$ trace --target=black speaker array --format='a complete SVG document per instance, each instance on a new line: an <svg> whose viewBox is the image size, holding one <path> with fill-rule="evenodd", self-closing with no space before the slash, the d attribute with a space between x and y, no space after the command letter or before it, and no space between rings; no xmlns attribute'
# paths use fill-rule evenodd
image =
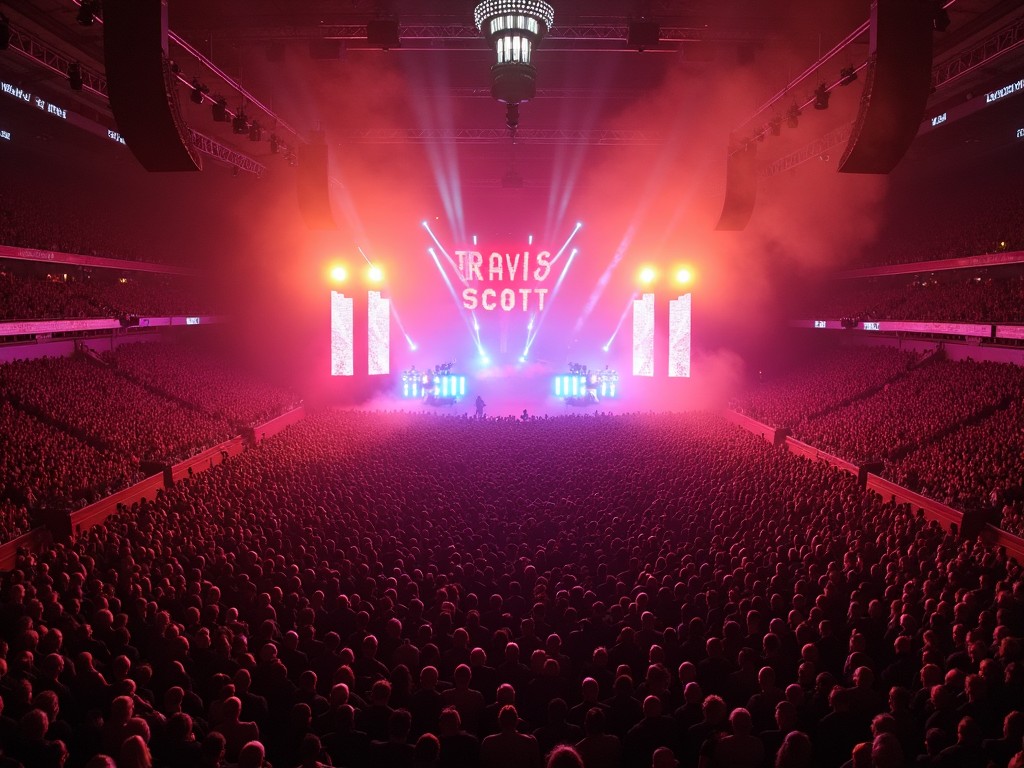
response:
<svg viewBox="0 0 1024 768"><path fill-rule="evenodd" d="M839 171L847 173L886 174L892 171L911 145L924 118L931 84L932 46L933 27L932 22L934 6L925 0L875 0L872 6L868 63L859 111L847 147L839 164Z"/></svg>
<svg viewBox="0 0 1024 768"><path fill-rule="evenodd" d="M757 188L757 169L756 165L757 149L756 143L747 141L742 147L730 149L727 165L727 173L725 197L723 208L716 230L723 231L739 231L744 229L750 220L755 205Z"/></svg>
<svg viewBox="0 0 1024 768"><path fill-rule="evenodd" d="M167 6L165 0L104 0L104 47L108 97L118 130L136 159L149 171L196 171L202 168L201 157L192 142L188 128L180 112L176 86L167 57Z"/></svg>
<svg viewBox="0 0 1024 768"><path fill-rule="evenodd" d="M300 145L298 156L297 192L300 211L308 228L318 230L335 229L335 224L331 210L329 190L328 163L328 149L322 133L314 133L310 143Z"/></svg>

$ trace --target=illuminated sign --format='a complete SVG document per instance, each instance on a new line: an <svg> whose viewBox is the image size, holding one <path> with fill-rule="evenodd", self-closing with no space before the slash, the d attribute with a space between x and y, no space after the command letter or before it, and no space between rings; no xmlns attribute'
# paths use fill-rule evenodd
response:
<svg viewBox="0 0 1024 768"><path fill-rule="evenodd" d="M451 262L461 280L466 286L462 292L464 308L475 311L478 307L486 311L501 310L511 312L518 308L525 312L533 308L537 311L543 311L549 288L533 285L543 284L550 276L553 267L559 259L559 254L553 255L548 251L541 251L535 254L527 252L513 254L493 252L487 258L480 251L456 251L458 263ZM497 287L477 288L469 284L488 282Z"/></svg>
<svg viewBox="0 0 1024 768"><path fill-rule="evenodd" d="M123 145L126 144L124 139L118 132L108 129L107 134L108 138Z"/></svg>
<svg viewBox="0 0 1024 768"><path fill-rule="evenodd" d="M186 325L199 325L201 321L201 317L186 317Z"/></svg>
<svg viewBox="0 0 1024 768"><path fill-rule="evenodd" d="M936 116L931 119L931 126L935 127L947 121L947 113L945 112Z"/></svg>
<svg viewBox="0 0 1024 768"><path fill-rule="evenodd" d="M4 81L0 81L0 91L8 95L21 100L28 104L33 104L42 111L65 120L67 119L67 110L43 99L38 97L33 98L31 93Z"/></svg>
<svg viewBox="0 0 1024 768"><path fill-rule="evenodd" d="M11 96L22 100L27 103L31 103L31 93L24 91L20 88L6 82L0 80L0 91Z"/></svg>
<svg viewBox="0 0 1024 768"><path fill-rule="evenodd" d="M1018 128L1016 132L1016 136L1019 140L1020 139L1024 138L1024 128Z"/></svg>
<svg viewBox="0 0 1024 768"><path fill-rule="evenodd" d="M986 104L994 102L1018 92L1024 89L1024 77L1022 79L991 92L986 93L985 98Z"/></svg>
<svg viewBox="0 0 1024 768"><path fill-rule="evenodd" d="M880 331L880 322L869 322L867 321L863 323L863 329L867 331Z"/></svg>
<svg viewBox="0 0 1024 768"><path fill-rule="evenodd" d="M823 320L814 320L814 328L819 328L823 329L827 328L827 321Z"/></svg>
<svg viewBox="0 0 1024 768"><path fill-rule="evenodd" d="M0 130L0 139L11 141L11 132L4 130Z"/></svg>

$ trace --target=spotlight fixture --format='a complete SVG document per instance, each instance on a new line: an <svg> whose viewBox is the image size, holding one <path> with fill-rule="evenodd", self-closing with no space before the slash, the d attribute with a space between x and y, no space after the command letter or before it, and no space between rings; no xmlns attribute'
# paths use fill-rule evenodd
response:
<svg viewBox="0 0 1024 768"><path fill-rule="evenodd" d="M232 120L232 129L233 133L241 135L247 134L249 131L249 125L244 111L241 107Z"/></svg>
<svg viewBox="0 0 1024 768"><path fill-rule="evenodd" d="M72 90L81 91L83 87L83 78L80 63L76 61L69 65L68 74L69 83Z"/></svg>
<svg viewBox="0 0 1024 768"><path fill-rule="evenodd" d="M627 41L627 46L632 49L634 48L642 53L646 48L652 48L657 46L660 41L660 23L642 18L630 22L628 26Z"/></svg>
<svg viewBox="0 0 1024 768"><path fill-rule="evenodd" d="M76 20L79 25L86 26L92 26L97 8L98 4L95 0L82 0L76 16Z"/></svg>
<svg viewBox="0 0 1024 768"><path fill-rule="evenodd" d="M782 120L780 116L774 116L769 122L769 130L772 136L781 136L781 128Z"/></svg>
<svg viewBox="0 0 1024 768"><path fill-rule="evenodd" d="M840 86L848 86L858 79L856 69L852 66L841 68L840 73Z"/></svg>
<svg viewBox="0 0 1024 768"><path fill-rule="evenodd" d="M491 67L493 99L509 105L517 105L536 96L536 70L532 63L533 49L550 29L554 20L554 8L543 0L483 0L474 9L475 24L495 51L496 63ZM518 123L517 119L512 121L510 111L508 123Z"/></svg>
<svg viewBox="0 0 1024 768"><path fill-rule="evenodd" d="M194 78L192 82L192 91L190 95L190 99L193 103L201 105L203 103L205 94L209 93L209 87L200 83L197 78Z"/></svg>
<svg viewBox="0 0 1024 768"><path fill-rule="evenodd" d="M381 48L386 51L395 48L401 47L398 20L393 18L379 18L367 22L367 42L372 46Z"/></svg>
<svg viewBox="0 0 1024 768"><path fill-rule="evenodd" d="M279 150L280 143L278 138L275 134L271 134L270 139L270 152L273 154L277 154Z"/></svg>
<svg viewBox="0 0 1024 768"><path fill-rule="evenodd" d="M212 112L212 117L215 122L228 122L227 109L227 101L222 97L217 97L214 102L211 108Z"/></svg>
<svg viewBox="0 0 1024 768"><path fill-rule="evenodd" d="M799 118L802 113L798 105L794 103L787 112L787 124L789 128L797 129L799 122Z"/></svg>
<svg viewBox="0 0 1024 768"><path fill-rule="evenodd" d="M813 107L817 110L827 110L829 106L830 93L826 84L821 82L814 92L814 98Z"/></svg>
<svg viewBox="0 0 1024 768"><path fill-rule="evenodd" d="M0 11L0 50L5 50L8 48L10 40L10 27L8 18Z"/></svg>
<svg viewBox="0 0 1024 768"><path fill-rule="evenodd" d="M254 120L251 124L248 132L250 141L255 142L261 141L262 137L262 130L258 122Z"/></svg>

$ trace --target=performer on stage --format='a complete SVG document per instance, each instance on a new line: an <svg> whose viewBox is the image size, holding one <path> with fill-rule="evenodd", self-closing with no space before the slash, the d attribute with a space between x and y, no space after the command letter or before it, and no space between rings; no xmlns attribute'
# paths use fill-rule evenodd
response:
<svg viewBox="0 0 1024 768"><path fill-rule="evenodd" d="M476 418L484 418L484 409L486 405L481 396L478 395L475 402L476 410Z"/></svg>

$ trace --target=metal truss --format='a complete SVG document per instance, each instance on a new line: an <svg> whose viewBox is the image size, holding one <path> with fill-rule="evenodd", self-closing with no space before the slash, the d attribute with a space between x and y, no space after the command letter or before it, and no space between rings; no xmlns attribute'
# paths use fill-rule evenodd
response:
<svg viewBox="0 0 1024 768"><path fill-rule="evenodd" d="M260 179L266 172L266 167L254 159L235 150L189 127L190 139L197 150L217 160L228 164L244 172L251 173Z"/></svg>
<svg viewBox="0 0 1024 768"><path fill-rule="evenodd" d="M342 143L373 144L425 144L446 143L469 144L493 144L508 143L510 139L508 130L503 128L461 129L434 129L401 128L397 129L374 129L346 132L340 138ZM573 130L551 129L519 129L516 134L516 141L537 145L577 145L632 146L656 145L662 143L662 138L635 130Z"/></svg>
<svg viewBox="0 0 1024 768"><path fill-rule="evenodd" d="M230 39L257 40L276 40L336 39L367 46L367 26L363 24L327 24L318 26L286 25L267 27L251 27L230 31ZM447 44L458 43L457 47L465 47L466 41L479 43L480 49L486 49L486 44L480 31L471 24L404 24L399 26L399 39L404 42L428 44L442 50ZM674 43L708 41L755 42L765 40L766 32L760 29L714 29L702 27L664 26L660 28L661 43ZM628 38L628 24L576 24L553 27L544 38L546 47L552 41L601 41L621 43L624 48Z"/></svg>
<svg viewBox="0 0 1024 768"><path fill-rule="evenodd" d="M9 48L56 74L67 77L69 68L74 60L23 31L12 26L10 30L10 41ZM197 150L212 157L261 178L266 173L266 167L254 159L188 127L188 134ZM107 83L104 75L80 66L83 82L83 91L88 91L107 102ZM175 101L178 97L175 90L169 94Z"/></svg>
<svg viewBox="0 0 1024 768"><path fill-rule="evenodd" d="M635 99L644 92L639 89L632 90L622 89L611 90L594 87L579 87L575 88L541 88L537 90L535 99L580 100L592 100L596 98L604 100L613 99ZM453 86L448 88L440 88L436 91L437 95L449 96L454 98L469 99L482 99L493 100L490 87L460 86Z"/></svg>
<svg viewBox="0 0 1024 768"><path fill-rule="evenodd" d="M67 78L71 67L77 60L59 51L20 29L10 25L10 35L9 48L58 75ZM84 89L104 99L108 97L105 77L101 74L93 71L79 64Z"/></svg>
<svg viewBox="0 0 1024 768"><path fill-rule="evenodd" d="M764 179L794 168L810 160L822 157L827 151L840 144L848 142L855 122L851 121L835 129L795 151L778 159L759 169L758 175Z"/></svg>
<svg viewBox="0 0 1024 768"><path fill-rule="evenodd" d="M933 67L932 76L932 88L937 89L944 86L1024 44L1024 17L1023 15L970 48L962 51Z"/></svg>

